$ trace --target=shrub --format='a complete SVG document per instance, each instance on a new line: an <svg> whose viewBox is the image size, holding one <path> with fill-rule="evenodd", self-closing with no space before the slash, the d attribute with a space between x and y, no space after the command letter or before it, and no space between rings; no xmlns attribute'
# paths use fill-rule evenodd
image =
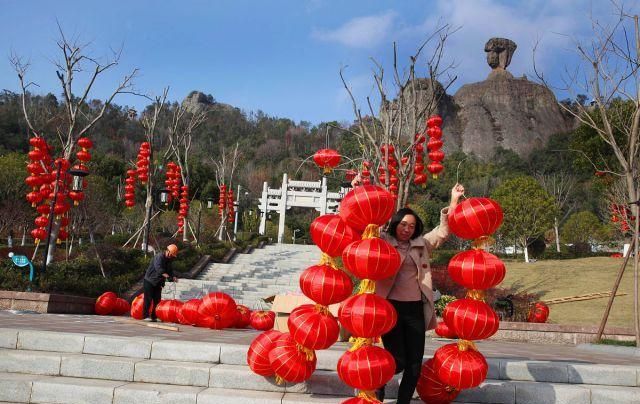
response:
<svg viewBox="0 0 640 404"><path fill-rule="evenodd" d="M442 317L443 312L447 304L456 300L457 300L455 296L454 296L443 294L438 300L434 302L434 307L436 314L438 317Z"/></svg>

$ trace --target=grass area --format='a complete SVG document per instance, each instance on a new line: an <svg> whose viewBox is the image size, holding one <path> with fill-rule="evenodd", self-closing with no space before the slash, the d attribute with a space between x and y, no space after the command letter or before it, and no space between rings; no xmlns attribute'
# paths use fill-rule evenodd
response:
<svg viewBox="0 0 640 404"><path fill-rule="evenodd" d="M568 260L543 260L527 264L521 261L504 260L507 270L506 278L500 286L510 286L522 291L540 294L541 300L600 292L611 291L623 259L618 259L606 257L593 257ZM599 325L607 303L608 298L600 298L591 300L556 304L550 305L550 313L549 322L561 324ZM631 260L627 265L618 293L627 292L626 296L618 296L614 301L607 325L624 327L633 329L633 264Z"/></svg>
<svg viewBox="0 0 640 404"><path fill-rule="evenodd" d="M632 347L636 347L636 342L634 341L621 341L609 339L603 339L598 343L604 345L623 346Z"/></svg>

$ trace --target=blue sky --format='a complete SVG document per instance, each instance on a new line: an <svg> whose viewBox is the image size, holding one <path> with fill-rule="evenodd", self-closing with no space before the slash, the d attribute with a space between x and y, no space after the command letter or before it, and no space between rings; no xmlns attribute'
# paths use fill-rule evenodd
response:
<svg viewBox="0 0 640 404"><path fill-rule="evenodd" d="M370 1L281 0L185 1L115 0L105 2L79 1L3 0L0 4L3 23L0 27L0 89L18 90L18 80L7 58L13 51L31 62L28 79L41 86L34 92L60 94L52 59L60 58L55 45L58 20L67 35L88 44L88 52L95 57L107 57L110 48L123 48L120 64L96 84L92 98L104 98L123 75L136 67L141 70L135 82L137 91L152 95L159 94L165 86L170 86L170 100L181 100L193 89L213 95L216 100L236 106L248 112L260 110L269 115L316 123L330 120L353 121L352 106L339 78L339 69L346 65L345 75L362 107L366 96L375 94L371 58L376 58L390 73L393 41L398 43L401 66L406 66L407 58L441 21L460 28L450 39L445 52L447 60L455 63L458 79L450 93L466 83L483 80L489 72L483 48L489 37L500 36L512 39L519 45L509 69L515 76L532 76L533 45L540 40L537 63L550 79L558 83L564 67L576 64L573 41L583 39L590 34L590 12L605 20L612 14L608 1L569 0L543 0L504 1L498 0ZM123 95L114 101L121 105L130 105L140 109L147 104L146 99Z"/></svg>

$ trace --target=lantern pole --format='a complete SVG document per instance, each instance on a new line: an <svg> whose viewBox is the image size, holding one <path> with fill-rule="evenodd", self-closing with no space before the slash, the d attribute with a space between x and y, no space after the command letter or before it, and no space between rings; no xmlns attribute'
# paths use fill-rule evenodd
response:
<svg viewBox="0 0 640 404"><path fill-rule="evenodd" d="M54 187L53 197L50 203L49 218L47 236L43 257L44 257L42 273L46 273L48 256L48 249L51 239L51 234L53 225L55 201L56 201L59 189L59 182L61 171L61 162L59 159L57 162L57 168L56 179Z"/></svg>

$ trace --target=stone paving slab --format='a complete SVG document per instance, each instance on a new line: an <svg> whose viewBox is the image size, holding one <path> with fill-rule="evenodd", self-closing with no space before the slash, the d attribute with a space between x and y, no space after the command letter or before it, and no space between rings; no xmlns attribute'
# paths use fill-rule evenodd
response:
<svg viewBox="0 0 640 404"><path fill-rule="evenodd" d="M47 378L33 381L31 396L31 402L36 403L51 403L84 404L88 403L95 404L112 404L114 391L118 387L126 382L120 382L103 380L59 377Z"/></svg>
<svg viewBox="0 0 640 404"><path fill-rule="evenodd" d="M205 389L202 387L178 386L174 386L159 384L131 383L116 388L114 393L113 404L196 404L198 401L198 396Z"/></svg>

